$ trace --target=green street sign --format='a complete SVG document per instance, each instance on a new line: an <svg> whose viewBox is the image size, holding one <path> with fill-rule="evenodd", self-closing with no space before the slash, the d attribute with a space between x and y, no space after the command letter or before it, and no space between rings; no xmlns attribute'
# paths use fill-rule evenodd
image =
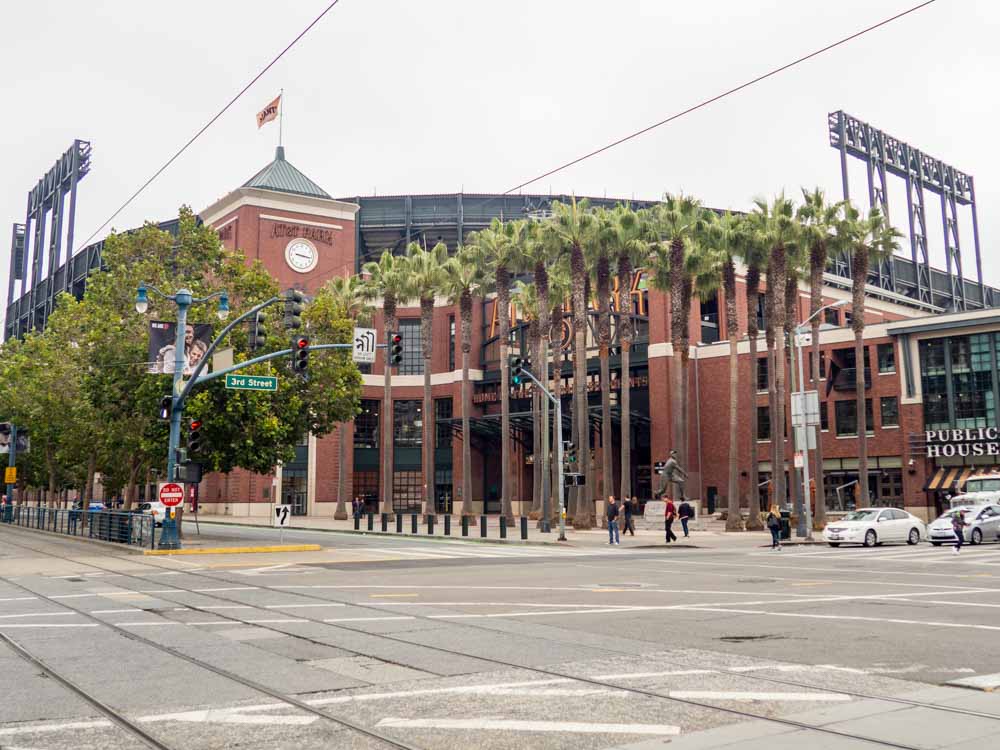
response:
<svg viewBox="0 0 1000 750"><path fill-rule="evenodd" d="M225 376L225 387L228 389L234 389L277 392L278 379L274 376L259 376L247 375L229 374Z"/></svg>

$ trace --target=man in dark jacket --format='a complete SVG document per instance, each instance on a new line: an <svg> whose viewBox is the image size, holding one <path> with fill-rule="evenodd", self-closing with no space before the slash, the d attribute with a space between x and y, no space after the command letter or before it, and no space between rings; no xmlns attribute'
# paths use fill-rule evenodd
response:
<svg viewBox="0 0 1000 750"><path fill-rule="evenodd" d="M692 507L685 498L678 507L678 516L682 524L683 534L685 538L689 537L688 521L694 517L694 511Z"/></svg>
<svg viewBox="0 0 1000 750"><path fill-rule="evenodd" d="M634 534L635 528L634 524L633 515L635 510L627 498L623 498L621 510L623 521L622 533L624 534L630 532L634 538Z"/></svg>
<svg viewBox="0 0 1000 750"><path fill-rule="evenodd" d="M617 544L620 545L620 540L618 524L618 520L619 510L617 506L615 497L612 495L608 497L606 513L607 523L609 534L609 544L613 545Z"/></svg>

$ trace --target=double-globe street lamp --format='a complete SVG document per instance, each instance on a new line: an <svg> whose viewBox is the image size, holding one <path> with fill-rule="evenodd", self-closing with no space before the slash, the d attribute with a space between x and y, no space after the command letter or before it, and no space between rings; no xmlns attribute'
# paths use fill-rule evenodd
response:
<svg viewBox="0 0 1000 750"><path fill-rule="evenodd" d="M185 347L186 323L188 309L194 304L202 303L217 297L218 301L217 314L220 320L226 320L230 313L228 294L224 291L215 292L205 297L195 298L190 290L182 288L173 294L165 294L152 285L140 284L135 301L135 310L140 314L144 314L149 308L149 291L153 292L164 299L172 301L176 304L178 312L175 332L173 381L171 395L170 422L167 464L167 482L175 481L176 454L179 446L181 421L183 407L181 386L187 363ZM165 514L163 521L161 538L158 547L162 549L180 549L180 542L177 525L172 512Z"/></svg>
<svg viewBox="0 0 1000 750"><path fill-rule="evenodd" d="M801 323L795 326L792 338L792 344L796 351L798 379L799 405L803 410L801 427L794 430L796 437L801 436L801 445L794 446L801 449L803 455L801 503L803 507L798 508L798 517L796 535L812 541L813 535L810 490L809 431L815 428L815 424L805 424L804 408L805 404L805 382L802 349L799 345L799 337L812 320L825 310L841 307L849 303L845 298L821 307ZM821 473L817 480L817 494L823 491L823 478Z"/></svg>

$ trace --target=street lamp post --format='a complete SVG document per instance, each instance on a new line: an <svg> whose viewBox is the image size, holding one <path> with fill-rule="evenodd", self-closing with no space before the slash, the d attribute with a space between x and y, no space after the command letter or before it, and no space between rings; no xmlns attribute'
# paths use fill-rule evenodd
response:
<svg viewBox="0 0 1000 750"><path fill-rule="evenodd" d="M187 364L185 346L186 323L188 311L192 304L204 302L215 297L219 298L217 313L220 320L225 320L229 313L228 296L226 292L217 292L202 298L195 298L190 290L183 288L171 295L162 292L150 285L140 284L137 293L135 305L137 313L144 314L148 309L149 302L148 291L152 291L162 298L173 301L177 307L177 322L175 331L174 354L174 367L171 397L170 421L167 463L167 481L175 481L176 456L180 440L180 432L184 400L182 396L182 388L184 371ZM180 549L180 540L176 521L173 511L166 514L163 521L159 549Z"/></svg>
<svg viewBox="0 0 1000 750"><path fill-rule="evenodd" d="M809 446L808 442L809 432L815 425L803 425L801 434L805 438L801 447L803 455L802 488L802 507L798 516L796 535L812 541L812 514L810 492L810 475ZM836 308L848 304L848 300L837 300L839 301L821 307L804 321L795 327L792 344L796 352L799 392L805 394L805 383L802 350L798 341L800 333L816 316L827 309ZM822 490L823 478L821 474L817 479L817 495ZM799 402L804 405L804 395Z"/></svg>

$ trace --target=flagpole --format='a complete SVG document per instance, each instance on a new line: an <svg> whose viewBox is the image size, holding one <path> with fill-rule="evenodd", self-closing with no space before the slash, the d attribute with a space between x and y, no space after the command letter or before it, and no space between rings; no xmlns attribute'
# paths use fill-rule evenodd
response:
<svg viewBox="0 0 1000 750"><path fill-rule="evenodd" d="M283 145L282 144L283 126L283 110L284 106L283 93L283 89L284 88L280 89L279 98L279 146Z"/></svg>

